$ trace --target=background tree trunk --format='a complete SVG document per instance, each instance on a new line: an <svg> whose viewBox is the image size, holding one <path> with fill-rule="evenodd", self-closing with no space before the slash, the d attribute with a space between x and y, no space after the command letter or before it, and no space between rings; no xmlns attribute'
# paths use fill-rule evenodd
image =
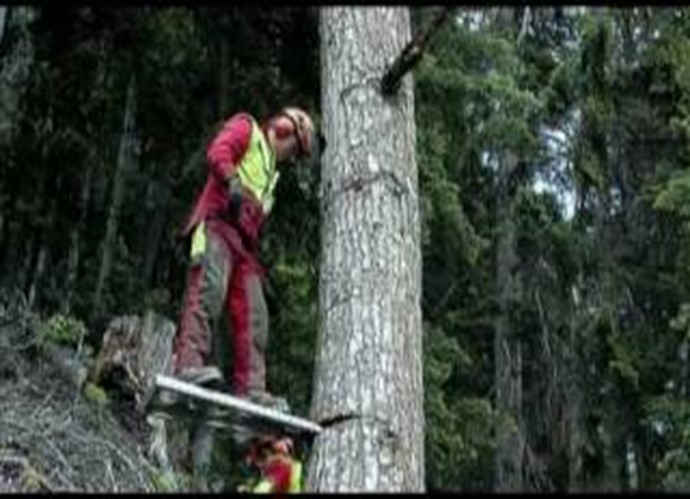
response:
<svg viewBox="0 0 690 499"><path fill-rule="evenodd" d="M326 424L326 430L315 442L307 480L310 489L317 492L374 491L424 491L424 460L422 360L420 229L412 83L410 76L405 77L399 93L390 100L384 100L379 92L380 78L410 39L410 21L408 8L323 8L320 16L323 127L329 146L325 153L322 180L322 255L320 285L320 311L312 418Z"/></svg>
<svg viewBox="0 0 690 499"><path fill-rule="evenodd" d="M567 372L565 394L565 416L567 421L568 441L568 491L573 493L582 492L584 487L583 463L584 441L584 430L583 426L584 402L582 380L580 373L581 367L580 345L583 340L579 332L583 325L581 318L581 301L578 284L572 286L572 305L569 331L570 335L568 343L569 349L566 355L567 363ZM580 276L578 283L582 280Z"/></svg>
<svg viewBox="0 0 690 499"><path fill-rule="evenodd" d="M3 58L0 68L0 147L9 146L16 127L20 100L29 76L34 57L34 47L29 28L36 15L36 11L31 7L15 6L11 8L4 7L3 31L12 26L18 33L17 41ZM22 259L26 236L23 232L18 208L20 204L21 195L9 176L12 166L10 157L6 157L0 177L0 185L4 185L3 191L9 191L9 195L4 198L0 195L0 259L0 278L4 284L22 286L21 277L24 267L19 263Z"/></svg>
<svg viewBox="0 0 690 499"><path fill-rule="evenodd" d="M0 43L2 43L6 21L7 11L8 10L6 6L0 6Z"/></svg>
<svg viewBox="0 0 690 499"><path fill-rule="evenodd" d="M113 256L117 243L117 234L119 213L124 194L124 189L127 173L135 159L136 140L135 121L136 106L135 83L134 77L130 77L127 94L122 132L115 171L113 179L113 185L105 235L101 245L101 258L98 277L93 302L93 314L97 316L102 306L103 295L112 264Z"/></svg>
<svg viewBox="0 0 690 499"><path fill-rule="evenodd" d="M165 181L157 181L153 180L149 186L147 195L149 199L147 204L152 207L149 224L149 229L143 237L143 242L141 246L141 254L144 254L142 273L143 281L147 287L152 284L152 279L155 273L157 258L161 244L161 239L164 234L165 224L168 219L168 214L166 208L170 203L171 196L170 189L165 183Z"/></svg>
<svg viewBox="0 0 690 499"><path fill-rule="evenodd" d="M511 302L515 299L515 280L514 271L517 259L515 252L515 226L512 196L510 192L510 177L517 163L515 156L510 154L500 159L497 194L497 223L499 227L496 261L496 271L499 305L499 312L496 322L494 343L496 390L496 408L513 419L514 426L498 439L495 460L495 490L501 492L522 490L523 484L522 476L524 451L524 434L522 430L522 355L520 341L513 333L510 317Z"/></svg>
<svg viewBox="0 0 690 499"><path fill-rule="evenodd" d="M0 145L9 142L17 116L20 97L29 76L31 66L34 59L34 49L32 37L29 31L30 25L36 16L36 11L31 7L16 6L11 8L7 7L0 7L0 43L6 29L11 26L19 33L17 40L9 52L3 58L0 74Z"/></svg>
<svg viewBox="0 0 690 499"><path fill-rule="evenodd" d="M79 202L79 218L70 231L69 242L70 240L67 267L67 276L65 285L65 289L61 303L61 310L66 314L70 313L72 302L72 297L77 283L80 257L80 233L85 222L90 194L92 173L95 167L96 156L94 153L87 162L85 171L83 176Z"/></svg>

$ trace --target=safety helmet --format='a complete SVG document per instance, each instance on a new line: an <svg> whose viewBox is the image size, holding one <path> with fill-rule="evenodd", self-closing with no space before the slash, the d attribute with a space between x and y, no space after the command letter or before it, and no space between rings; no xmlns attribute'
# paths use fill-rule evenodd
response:
<svg viewBox="0 0 690 499"><path fill-rule="evenodd" d="M273 442L272 446L272 450L276 453L286 455L292 455L294 451L294 445L292 439L289 437L282 437L284 438L277 439Z"/></svg>
<svg viewBox="0 0 690 499"><path fill-rule="evenodd" d="M284 436L280 437L276 435L263 435L254 439L249 448L248 456L250 463L256 463L260 462L267 452L271 453L287 455L292 455L294 451L294 444L291 438Z"/></svg>
<svg viewBox="0 0 690 499"><path fill-rule="evenodd" d="M298 146L297 159L307 158L318 158L325 147L325 140L322 135L316 132L313 121L307 112L297 107L285 107L279 114L286 117L292 125L291 133L295 134Z"/></svg>

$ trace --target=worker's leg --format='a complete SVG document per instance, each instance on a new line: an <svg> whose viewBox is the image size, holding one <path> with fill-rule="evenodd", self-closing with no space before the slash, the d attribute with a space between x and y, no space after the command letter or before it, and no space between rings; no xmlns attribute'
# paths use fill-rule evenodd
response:
<svg viewBox="0 0 690 499"><path fill-rule="evenodd" d="M200 225L194 233L192 244L192 257L183 309L175 341L174 356L174 368L176 375L188 381L203 384L209 381L216 381L222 376L215 367L208 366L216 360L211 357L213 345L212 331L216 330L215 322L220 318L226 296L229 279L232 273L233 254L225 241L212 227ZM215 440L215 432L207 417L201 417L190 429L190 439L194 473L195 489L199 492L208 492L208 479Z"/></svg>
<svg viewBox="0 0 690 499"><path fill-rule="evenodd" d="M238 261L230 281L230 286L227 297L227 306L230 318L234 354L232 379L234 393L240 396L247 396L253 393L265 392L266 382L265 354L268 338L268 312L259 275L251 263L246 261Z"/></svg>
<svg viewBox="0 0 690 499"><path fill-rule="evenodd" d="M226 295L229 277L232 273L233 254L227 244L216 232L201 224L193 235L191 261L183 307L174 344L174 371L177 376L203 367L209 364L212 338L211 333L215 322L220 316Z"/></svg>

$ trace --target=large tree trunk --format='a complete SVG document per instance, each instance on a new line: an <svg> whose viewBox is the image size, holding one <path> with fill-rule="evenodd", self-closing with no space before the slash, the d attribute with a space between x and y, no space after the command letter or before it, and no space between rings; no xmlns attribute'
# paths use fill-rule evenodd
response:
<svg viewBox="0 0 690 499"><path fill-rule="evenodd" d="M408 8L347 8L323 8L320 13L323 127L329 146L325 152L322 179L322 248L319 333L312 417L325 425L325 430L315 442L307 482L310 489L317 492L374 491L424 491L424 460L422 360L420 229L412 83L410 76L405 77L399 93L390 100L384 100L378 90L381 77L410 39L410 24Z"/></svg>
<svg viewBox="0 0 690 499"><path fill-rule="evenodd" d="M497 409L511 418L515 425L499 437L495 457L495 490L500 492L519 491L523 488L522 474L523 470L524 447L522 425L522 355L520 342L512 329L510 318L510 308L515 296L515 278L514 274L517 258L515 251L515 226L513 204L509 186L511 174L517 162L512 153L500 159L498 177L497 210L497 222L499 226L496 261L499 310L495 328L494 351L496 394L496 403Z"/></svg>
<svg viewBox="0 0 690 499"><path fill-rule="evenodd" d="M124 196L124 187L128 171L132 170L132 165L136 159L136 136L135 123L136 103L135 82L134 78L130 77L127 94L123 124L123 129L120 142L116 166L113 181L113 185L105 235L101 245L101 260L97 282L93 300L93 313L96 317L101 311L103 296L112 265L113 255L116 247L117 239L118 220L122 201Z"/></svg>

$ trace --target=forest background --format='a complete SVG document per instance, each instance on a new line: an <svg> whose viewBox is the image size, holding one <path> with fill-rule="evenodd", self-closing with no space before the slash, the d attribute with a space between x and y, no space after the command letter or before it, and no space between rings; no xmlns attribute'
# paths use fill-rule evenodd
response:
<svg viewBox="0 0 690 499"><path fill-rule="evenodd" d="M687 490L690 486L690 417L689 390L690 288L690 12L687 8L519 7L456 8L413 72L422 224L426 481L428 490L491 490L498 487L495 460L502 455L512 458L510 486L518 490ZM0 287L5 297L20 292L54 341L94 355L111 318L153 310L176 321L183 289L185 254L177 234L206 175L205 146L224 118L241 109L262 117L288 102L320 110L318 8L125 8L0 6ZM317 322L319 242L318 172L296 169L283 174L260 251L269 272L267 294L271 319L269 386L289 399L296 413L306 413L310 405ZM426 28L440 7L412 8L413 33ZM518 389L508 405L497 397L497 382Z"/></svg>

